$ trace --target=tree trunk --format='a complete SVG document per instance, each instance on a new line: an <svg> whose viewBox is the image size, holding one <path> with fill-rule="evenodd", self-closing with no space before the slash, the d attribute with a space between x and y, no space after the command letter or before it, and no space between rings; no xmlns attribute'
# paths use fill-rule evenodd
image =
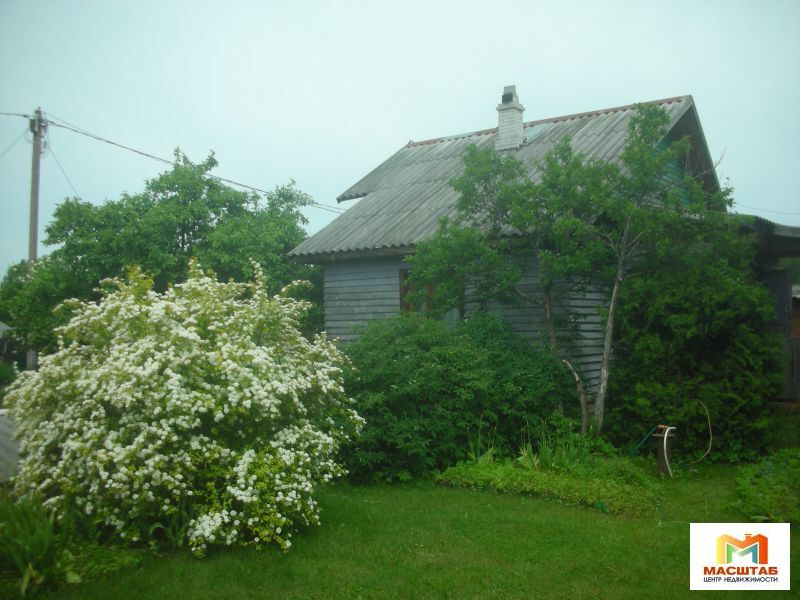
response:
<svg viewBox="0 0 800 600"><path fill-rule="evenodd" d="M593 421L593 428L596 434L601 432L603 422L605 403L608 387L610 361L613 348L613 334L616 312L619 300L620 289L625 276L627 246L629 237L630 221L628 221L624 229L618 257L617 270L612 291L605 330L603 351L601 364L599 388L595 397Z"/></svg>
<svg viewBox="0 0 800 600"><path fill-rule="evenodd" d="M578 393L581 412L581 434L584 435L587 433L589 419L588 412L588 408L586 395L582 380L579 374L568 360L562 358L562 361L569 369L573 375Z"/></svg>

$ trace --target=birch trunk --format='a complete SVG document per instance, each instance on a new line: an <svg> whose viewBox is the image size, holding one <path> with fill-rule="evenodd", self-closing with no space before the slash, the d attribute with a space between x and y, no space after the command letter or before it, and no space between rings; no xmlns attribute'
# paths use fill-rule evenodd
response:
<svg viewBox="0 0 800 600"><path fill-rule="evenodd" d="M603 423L605 400L607 395L610 363L613 347L613 331L621 286L625 276L627 248L629 236L630 221L628 221L623 232L618 257L617 269L610 301L606 325L598 391L595 397L593 421L593 428L596 434L601 432Z"/></svg>
<svg viewBox="0 0 800 600"><path fill-rule="evenodd" d="M584 387L580 376L571 363L567 359L562 359L562 362L568 367L574 378L577 391L578 391L579 401L581 412L581 434L584 435L587 433L589 420L587 399Z"/></svg>

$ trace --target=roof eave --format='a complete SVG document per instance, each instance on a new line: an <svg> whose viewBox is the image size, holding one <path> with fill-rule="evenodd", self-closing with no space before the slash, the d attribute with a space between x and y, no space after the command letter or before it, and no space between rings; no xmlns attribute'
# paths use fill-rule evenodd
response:
<svg viewBox="0 0 800 600"><path fill-rule="evenodd" d="M415 245L402 245L404 246L380 247L364 249L347 250L330 252L312 253L301 255L290 255L289 257L296 262L307 264L329 264L337 262L367 258L376 258L404 256L414 253Z"/></svg>

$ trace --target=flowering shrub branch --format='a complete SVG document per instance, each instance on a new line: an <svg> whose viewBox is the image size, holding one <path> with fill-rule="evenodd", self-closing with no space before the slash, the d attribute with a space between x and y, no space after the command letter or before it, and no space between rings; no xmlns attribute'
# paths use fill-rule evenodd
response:
<svg viewBox="0 0 800 600"><path fill-rule="evenodd" d="M298 330L298 321L308 306L281 294L269 297L259 268L252 283L220 283L193 262L187 282L159 294L152 291L152 282L139 271L132 271L127 281L110 280L103 298L98 304L74 302L74 317L58 331L58 352L42 358L39 372L23 372L10 388L6 398L18 427L22 461L14 484L20 493L41 495L51 507L75 506L127 541L143 540L181 511L186 511L185 534L195 553L202 555L209 544L248 545L274 542L286 551L298 526L319 522L319 510L312 496L315 486L344 473L336 458L338 447L361 429L362 422L342 388L341 371L345 359L323 335L307 341Z"/></svg>

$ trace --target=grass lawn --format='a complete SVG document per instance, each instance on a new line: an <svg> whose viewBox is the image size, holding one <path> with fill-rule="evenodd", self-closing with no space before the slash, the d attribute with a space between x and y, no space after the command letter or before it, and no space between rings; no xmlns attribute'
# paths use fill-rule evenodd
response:
<svg viewBox="0 0 800 600"><path fill-rule="evenodd" d="M323 525L298 534L290 554L242 549L212 552L206 559L196 560L186 551L145 558L139 567L76 586L62 587L48 596L54 598L155 598L533 598L682 598L690 595L688 588L689 521L743 521L734 506L734 467L710 466L661 485L664 501L655 518L634 519L604 514L594 509L565 506L550 500L499 495L489 492L442 488L429 484L357 487L339 483L320 492ZM793 589L800 590L799 537L793 530Z"/></svg>

